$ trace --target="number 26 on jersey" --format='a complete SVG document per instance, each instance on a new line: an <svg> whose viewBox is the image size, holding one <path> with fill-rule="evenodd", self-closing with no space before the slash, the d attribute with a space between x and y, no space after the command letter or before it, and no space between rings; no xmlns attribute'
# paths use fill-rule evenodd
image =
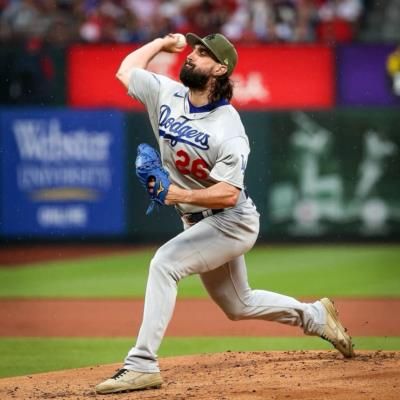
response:
<svg viewBox="0 0 400 400"><path fill-rule="evenodd" d="M175 160L175 164L180 173L193 175L199 179L207 179L208 175L207 170L207 164L203 159L199 158L192 160L187 152L183 150L179 150L176 154L178 158Z"/></svg>

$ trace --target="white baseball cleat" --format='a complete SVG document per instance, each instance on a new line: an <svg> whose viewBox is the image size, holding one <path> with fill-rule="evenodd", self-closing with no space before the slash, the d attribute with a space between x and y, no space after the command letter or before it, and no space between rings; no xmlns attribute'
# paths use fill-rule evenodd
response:
<svg viewBox="0 0 400 400"><path fill-rule="evenodd" d="M355 356L351 337L347 334L345 329L340 322L338 317L338 313L334 306L333 302L329 298L324 298L320 300L326 312L326 319L322 334L320 336L325 340L329 341L343 356L347 358L351 358Z"/></svg>
<svg viewBox="0 0 400 400"><path fill-rule="evenodd" d="M133 371L125 369L120 369L115 375L101 383L97 385L95 389L97 394L106 394L122 392L127 392L136 390L140 390L154 388L159 388L163 382L160 373L146 373Z"/></svg>

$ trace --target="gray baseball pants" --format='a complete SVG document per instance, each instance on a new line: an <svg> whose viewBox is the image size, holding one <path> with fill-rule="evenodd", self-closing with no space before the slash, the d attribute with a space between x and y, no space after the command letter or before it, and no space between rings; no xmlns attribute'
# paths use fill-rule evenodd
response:
<svg viewBox="0 0 400 400"><path fill-rule="evenodd" d="M186 226L184 231L160 247L151 261L145 297L143 320L139 332L135 346L131 349L125 359L124 368L141 372L159 372L157 353L175 306L178 282L184 277L194 274L199 274L205 287L212 298L231 320L251 319L262 319L301 327L308 335L320 335L325 320L325 314L320 303L302 303L291 297L263 290L252 290L248 284L246 264L243 254L252 248L257 238L259 229L259 215L251 200L249 199L240 205L204 219L191 227Z"/></svg>

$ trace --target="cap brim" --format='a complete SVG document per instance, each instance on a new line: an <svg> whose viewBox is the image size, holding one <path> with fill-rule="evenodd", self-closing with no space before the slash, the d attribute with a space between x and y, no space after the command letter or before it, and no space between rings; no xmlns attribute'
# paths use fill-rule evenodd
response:
<svg viewBox="0 0 400 400"><path fill-rule="evenodd" d="M200 44L207 48L215 58L219 62L223 64L223 61L219 59L219 58L214 52L208 45L206 42L204 42L202 38L193 33L187 33L186 36L187 43L192 47L193 47L196 45Z"/></svg>
<svg viewBox="0 0 400 400"><path fill-rule="evenodd" d="M204 43L200 37L193 33L187 33L186 36L187 41L190 46L193 47L197 44L204 44Z"/></svg>

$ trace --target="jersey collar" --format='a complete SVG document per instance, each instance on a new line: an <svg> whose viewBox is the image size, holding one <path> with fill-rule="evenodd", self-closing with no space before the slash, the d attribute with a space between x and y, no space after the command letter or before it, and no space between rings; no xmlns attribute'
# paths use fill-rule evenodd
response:
<svg viewBox="0 0 400 400"><path fill-rule="evenodd" d="M228 100L224 98L219 100L215 102L209 103L203 106L198 107L193 105L190 101L189 96L187 96L188 103L189 105L189 109L190 113L202 113L209 112L221 106L229 104Z"/></svg>

